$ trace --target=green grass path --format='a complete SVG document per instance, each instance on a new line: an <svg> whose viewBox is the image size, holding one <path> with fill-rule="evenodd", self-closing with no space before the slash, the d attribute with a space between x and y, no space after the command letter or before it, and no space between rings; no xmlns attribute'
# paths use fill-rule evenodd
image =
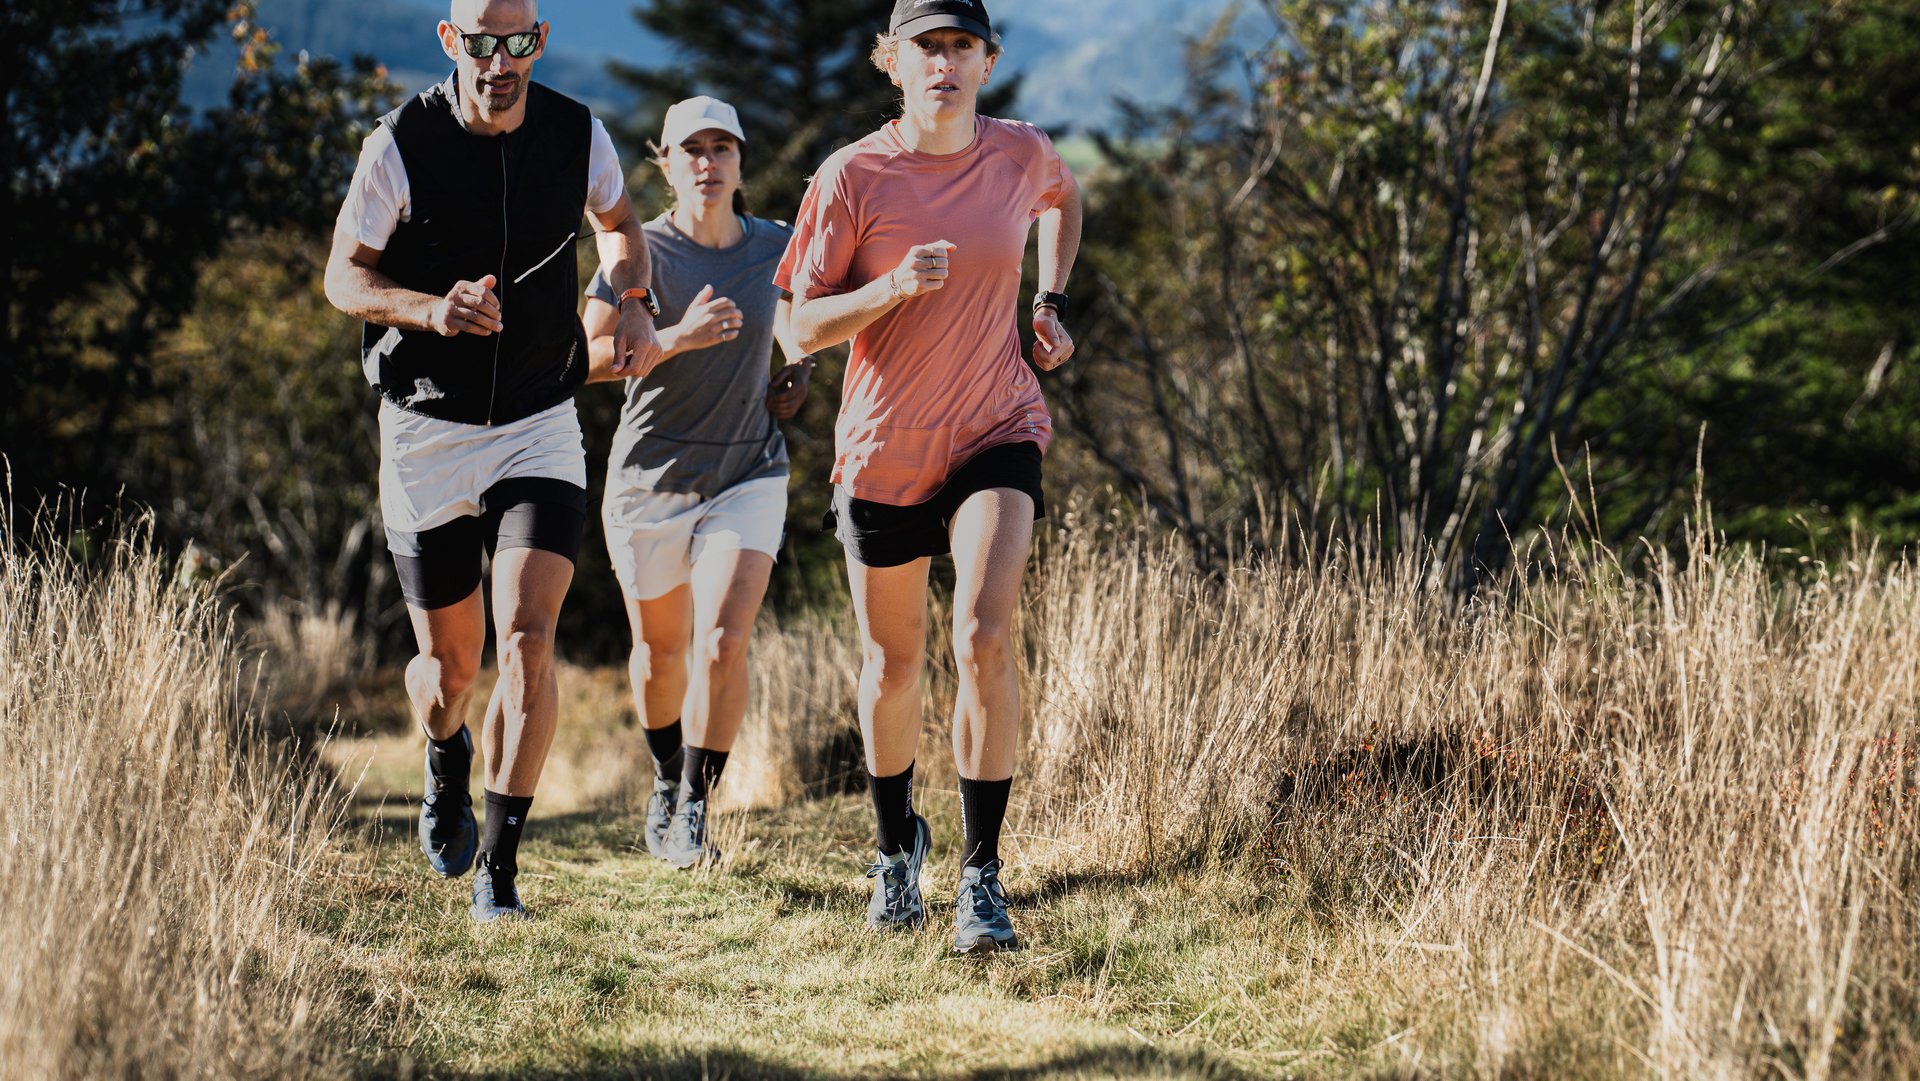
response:
<svg viewBox="0 0 1920 1081"><path fill-rule="evenodd" d="M345 948L350 992L375 1023L355 1035L356 1058L367 1076L510 1078L1006 1078L1402 1076L1380 1049L1394 1030L1350 979L1315 961L1317 932L1246 874L1212 869L1127 878L1023 862L1016 847L1006 881L1025 950L990 958L953 957L948 949L958 815L951 793L922 794L937 840L925 880L930 922L920 933L877 936L864 930L871 813L864 796L835 796L783 808L716 815L715 832L727 855L721 867L681 873L645 856L638 814L582 810L543 815L538 803L522 852L522 895L536 919L478 927L466 918L469 880L443 881L429 873L411 838L412 752L401 739L376 757L358 792L366 824L345 841L352 883L324 933Z"/></svg>

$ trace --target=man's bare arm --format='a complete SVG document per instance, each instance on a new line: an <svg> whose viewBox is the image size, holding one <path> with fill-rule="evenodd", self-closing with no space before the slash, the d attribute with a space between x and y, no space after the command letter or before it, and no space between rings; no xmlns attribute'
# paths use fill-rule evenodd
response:
<svg viewBox="0 0 1920 1081"><path fill-rule="evenodd" d="M595 238L601 265L617 297L629 288L649 287L651 277L650 257L640 222L627 195L623 192L618 203L607 212L590 214L596 231ZM618 314L613 334L614 346L605 377L643 376L663 359L653 319L639 303L617 304Z"/></svg>
<svg viewBox="0 0 1920 1081"><path fill-rule="evenodd" d="M428 331L447 336L462 333L489 335L503 329L498 298L492 291L497 282L492 274L456 283L443 297L404 288L377 269L383 252L361 244L344 223L337 226L323 284L329 301L342 312L372 323L412 331Z"/></svg>

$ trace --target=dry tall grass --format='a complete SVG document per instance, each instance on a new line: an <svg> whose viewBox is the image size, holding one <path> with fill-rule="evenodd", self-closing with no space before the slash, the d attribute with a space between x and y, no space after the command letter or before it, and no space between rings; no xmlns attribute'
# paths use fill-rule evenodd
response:
<svg viewBox="0 0 1920 1081"><path fill-rule="evenodd" d="M1248 562L1205 576L1167 544L1064 515L1033 571L1020 620L1029 720L1013 819L1016 894L1043 874L1116 879L1173 867L1240 900L1178 917L1232 920L1252 887L1302 931L1244 943L1232 971L1166 975L1248 1002L1195 1031L1237 1047L1260 1048L1299 1019L1261 1011L1324 1008L1308 1031L1349 1030L1374 1066L1405 1047L1408 1076L1910 1077L1920 1073L1920 910L1914 712L1920 701L1920 567L1867 552L1781 580L1750 555L1717 550L1704 531L1681 562L1650 555L1633 571L1608 554L1542 547L1532 573L1465 603L1428 587L1416 561L1339 550L1310 563ZM0 878L11 887L0 929L0 1075L298 1076L334 1069L336 1022L383 1023L312 949L353 947L299 922L312 892L351 888L325 852L342 804L315 777L256 737L230 623L207 589L178 581L138 543L89 572L59 554L8 552L0 585L0 798L7 809ZM793 801L858 779L851 711L857 654L844 613L760 626L749 724L721 796L732 806ZM623 729L625 673L570 671L568 717L593 716L597 734L549 771L542 807L630 799L645 762L637 732ZM951 676L944 618L936 618L923 777L941 785ZM342 681L337 665L290 678L300 698ZM265 642L312 642L292 626L262 630Z"/></svg>
<svg viewBox="0 0 1920 1081"><path fill-rule="evenodd" d="M0 548L0 836L0 958L0 1076L20 1079L126 1077L286 1078L337 1074L340 1060L317 1020L336 1004L337 989L312 967L299 920L343 805L322 776L299 769L284 751L256 737L260 719L246 708L252 676L236 651L233 625L209 587L175 575L136 532L91 567L79 565L51 534Z"/></svg>
<svg viewBox="0 0 1920 1081"><path fill-rule="evenodd" d="M1471 1047L1470 1072L1590 1073L1671 1077L1910 1076L1920 1067L1920 923L1915 755L1916 664L1920 664L1920 568L1865 552L1782 585L1752 555L1719 552L1702 532L1683 565L1657 556L1636 576L1610 555L1542 551L1538 575L1463 604L1423 588L1416 563L1337 552L1314 566L1248 564L1207 580L1165 545L1068 530L1037 573L1026 627L1031 703L1027 829L1070 838L1096 866L1129 867L1254 846L1280 895L1299 900L1357 968L1347 978L1427 995L1413 1042Z"/></svg>

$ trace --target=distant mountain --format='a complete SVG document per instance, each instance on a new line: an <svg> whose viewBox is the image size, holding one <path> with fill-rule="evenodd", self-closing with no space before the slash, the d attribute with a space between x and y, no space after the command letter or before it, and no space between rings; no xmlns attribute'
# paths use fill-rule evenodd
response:
<svg viewBox="0 0 1920 1081"><path fill-rule="evenodd" d="M1109 122L1115 95L1153 104L1171 101L1183 90L1185 40L1204 34L1229 6L1229 0L1077 0L1070 4L1015 6L1004 2L993 6L1007 49L1006 66L1025 75L1018 110L1020 117L1050 126L1089 130ZM450 68L432 31L446 5L419 0L261 0L260 20L289 52L346 57L359 52L377 57L402 87L415 91L441 79ZM549 47L538 68L539 79L605 112L624 108L629 96L605 71L610 58L645 66L673 62L670 47L637 24L630 3L603 0L541 0L541 17L554 25ZM219 101L232 69L233 49L223 45L208 50L190 80L189 100L202 105ZM1248 13L1238 23L1249 46L1260 38L1263 17Z"/></svg>

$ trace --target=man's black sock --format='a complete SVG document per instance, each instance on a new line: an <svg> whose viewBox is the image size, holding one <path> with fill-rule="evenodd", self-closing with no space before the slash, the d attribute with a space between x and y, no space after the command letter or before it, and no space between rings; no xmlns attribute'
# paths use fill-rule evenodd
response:
<svg viewBox="0 0 1920 1081"><path fill-rule="evenodd" d="M710 788L718 781L727 761L730 752L712 750L695 746L686 746L682 776L681 800L706 801Z"/></svg>
<svg viewBox="0 0 1920 1081"><path fill-rule="evenodd" d="M998 842L1010 794L1011 778L994 781L963 779L959 781L963 825L965 866L982 867L999 858Z"/></svg>
<svg viewBox="0 0 1920 1081"><path fill-rule="evenodd" d="M644 731L655 769L656 779L674 781L680 778L683 766L682 753L682 729L680 721L676 720L671 724L658 728L649 728Z"/></svg>
<svg viewBox="0 0 1920 1081"><path fill-rule="evenodd" d="M510 879L517 875L517 847L534 797L502 795L489 790L484 792L485 814L478 856L496 875Z"/></svg>
<svg viewBox="0 0 1920 1081"><path fill-rule="evenodd" d="M911 762L906 770L896 776L880 777L868 772L869 787L876 818L876 835L879 851L886 855L898 854L914 842L912 799L912 779L913 767Z"/></svg>
<svg viewBox="0 0 1920 1081"><path fill-rule="evenodd" d="M444 740L428 737L427 756L428 769L435 795L451 790L464 793L468 788L469 774L473 756L473 746L470 733L463 725L454 736Z"/></svg>

